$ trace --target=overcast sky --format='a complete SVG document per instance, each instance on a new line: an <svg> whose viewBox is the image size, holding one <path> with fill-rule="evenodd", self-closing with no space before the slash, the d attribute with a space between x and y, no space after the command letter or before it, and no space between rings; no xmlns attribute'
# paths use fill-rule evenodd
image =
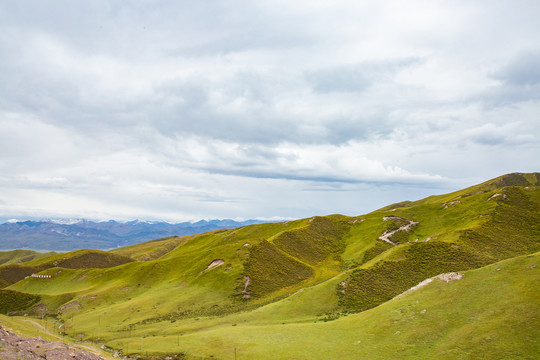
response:
<svg viewBox="0 0 540 360"><path fill-rule="evenodd" d="M358 216L391 203L449 192L510 172L540 171L540 0L485 1L461 0L241 1L44 1L0 1L0 219L39 217L82 217L90 219L139 219L176 221L218 218L298 218L335 213Z"/></svg>

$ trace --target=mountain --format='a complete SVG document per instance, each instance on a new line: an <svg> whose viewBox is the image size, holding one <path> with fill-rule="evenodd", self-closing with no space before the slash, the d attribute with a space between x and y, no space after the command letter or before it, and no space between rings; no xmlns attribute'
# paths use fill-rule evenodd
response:
<svg viewBox="0 0 540 360"><path fill-rule="evenodd" d="M106 252L83 251L57 254L20 263L0 266L0 280L5 287L0 293L0 308L13 315L43 316L70 341L77 339L103 344L124 354L191 359L201 358L230 359L237 353L240 359L389 359L534 359L538 354L540 291L540 173L505 175L466 189L417 201L394 204L365 215L350 217L340 215L320 216L287 222L259 224L180 237L172 237L140 243ZM23 328L26 318L8 317L12 326ZM30 270L49 277L25 277Z"/></svg>
<svg viewBox="0 0 540 360"><path fill-rule="evenodd" d="M11 221L0 225L0 249L22 249L67 251L89 248L100 249L109 249L133 244L158 238L189 235L211 231L224 228L233 228L264 222L256 220L251 220L239 222L232 220L202 220L194 223L186 222L174 224L163 222L152 223L138 220L127 222L117 222L113 220L102 222L95 222L82 219L68 220L16 221Z"/></svg>

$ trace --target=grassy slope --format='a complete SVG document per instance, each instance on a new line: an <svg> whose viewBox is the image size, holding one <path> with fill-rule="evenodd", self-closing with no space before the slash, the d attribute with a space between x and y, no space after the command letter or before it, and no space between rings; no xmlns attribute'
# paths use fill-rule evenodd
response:
<svg viewBox="0 0 540 360"><path fill-rule="evenodd" d="M159 239L112 250L109 252L116 254L126 256L141 261L155 260L163 256L177 247L177 246L193 237L191 236L181 237L174 236L170 237Z"/></svg>
<svg viewBox="0 0 540 360"><path fill-rule="evenodd" d="M39 273L52 268L59 267L69 269L94 268L108 268L134 261L131 258L124 256L98 250L79 250L74 252L55 254L45 257L38 257L30 261L18 264L0 266L0 288L8 286L17 282L34 273Z"/></svg>
<svg viewBox="0 0 540 360"><path fill-rule="evenodd" d="M356 312L366 310L391 298L405 289L424 279L443 272L473 269L503 259L540 250L540 188L536 186L497 188L498 184L517 183L516 179L527 180L522 176L512 176L508 180L504 177L454 193L440 196L435 196L416 202L397 207L391 207L366 215L366 225L373 218L388 216L397 216L418 221L419 225L408 233L402 233L399 240L401 245L394 247L384 244L385 251L353 272L339 289L340 303L347 311ZM382 247L380 241L364 253L364 257L358 254L355 263L363 263L369 251ZM501 195L492 198L496 193Z"/></svg>
<svg viewBox="0 0 540 360"><path fill-rule="evenodd" d="M59 312L59 321L65 323L68 334L96 338L97 323L101 323L101 337L117 347L131 328L133 337L146 335L165 336L181 332L190 333L237 329L246 325L281 330L281 323L297 326L324 319L333 319L343 311L353 312L372 307L387 300L404 289L439 272L472 268L498 260L492 249L503 249L502 258L538 251L538 212L536 207L540 202L539 188L500 188L509 184L531 185L539 180L536 174L502 177L462 191L388 207L361 217L352 218L338 215L299 220L284 223L255 225L181 238L162 239L116 250L114 254L131 256L142 261L134 262L106 269L47 269L44 273L57 274L52 280L26 279L9 288L40 295L49 312ZM343 301L343 290L357 298L359 294L352 292L355 275L362 269L373 272L388 289L377 299L368 301L368 307L359 307ZM396 225L382 220L387 214L420 221L419 225L408 233L398 234L400 245L394 247L376 239L384 231ZM241 295L246 275L253 279L248 289L253 296L247 302ZM385 276L388 265L396 266L400 270L394 278ZM431 267L420 261L425 254L432 256L437 266ZM223 259L224 265L205 271L212 260ZM448 264L448 254L453 254L449 265L473 263L468 267L438 266ZM292 264L289 272L280 271L284 263ZM500 196L488 201L493 194L506 192L507 198ZM514 241L525 230L525 242ZM515 226L508 227L503 221L510 218ZM503 229L500 237L492 229ZM259 254L273 254L272 260ZM517 208L518 218L511 218ZM416 271L418 265L423 266L420 272ZM516 221L526 218L526 223Z"/></svg>
<svg viewBox="0 0 540 360"><path fill-rule="evenodd" d="M10 251L0 252L0 265L6 265L23 263L31 261L36 259L49 257L56 254L53 252L42 253L30 250L14 250Z"/></svg>
<svg viewBox="0 0 540 360"><path fill-rule="evenodd" d="M433 359L435 353L437 359L534 359L540 350L537 340L540 335L538 324L540 313L539 308L540 278L539 274L540 256L536 254L507 260L479 269L465 272L463 279L447 283L441 280L436 280L427 286L392 300L376 308L329 322L300 322L281 324L290 320L288 312L276 311L276 307L289 308L302 302L306 299L287 299L258 310L258 322L250 319L250 314L222 319L206 329L191 328L187 326L175 327L176 332L182 332L179 347L174 329L160 329L146 335L151 338L144 347L145 351L181 351L190 354L195 358L204 353L217 359L231 358L235 346L241 359L302 359L355 358L378 359L398 358L403 359ZM125 349L126 344L131 344L131 349L137 349L140 339L136 337L118 339L111 344ZM270 319L260 321L266 314ZM281 304L288 301L294 304Z"/></svg>

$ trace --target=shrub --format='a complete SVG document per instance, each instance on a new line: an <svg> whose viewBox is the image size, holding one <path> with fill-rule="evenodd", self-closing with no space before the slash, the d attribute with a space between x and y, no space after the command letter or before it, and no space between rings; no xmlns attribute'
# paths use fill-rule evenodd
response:
<svg viewBox="0 0 540 360"><path fill-rule="evenodd" d="M30 307L40 301L40 296L29 294L11 290L6 290L2 289L0 292L0 313L4 313L24 310Z"/></svg>
<svg viewBox="0 0 540 360"><path fill-rule="evenodd" d="M288 256L280 251L272 244L265 240L254 246L250 249L249 257L244 265L246 273L245 275L250 277L251 281L247 289L253 297L261 297L271 293L282 288L296 284L312 276L314 272L312 268Z"/></svg>

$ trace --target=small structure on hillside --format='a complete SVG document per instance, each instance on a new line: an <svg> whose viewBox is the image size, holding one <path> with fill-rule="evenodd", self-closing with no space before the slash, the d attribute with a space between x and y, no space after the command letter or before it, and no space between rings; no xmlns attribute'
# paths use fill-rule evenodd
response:
<svg viewBox="0 0 540 360"><path fill-rule="evenodd" d="M52 275L44 275L36 274L32 274L31 277L38 278L43 278L48 279L52 278Z"/></svg>

